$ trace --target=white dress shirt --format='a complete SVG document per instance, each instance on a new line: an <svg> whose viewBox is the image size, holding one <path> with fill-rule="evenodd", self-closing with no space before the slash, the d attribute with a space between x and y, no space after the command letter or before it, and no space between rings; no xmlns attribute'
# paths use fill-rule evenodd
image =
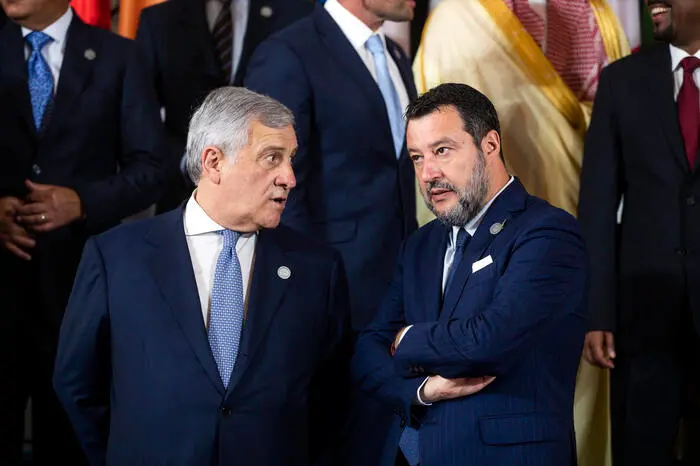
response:
<svg viewBox="0 0 700 466"><path fill-rule="evenodd" d="M184 230L193 268L205 326L208 326L209 311L215 271L219 255L223 247L223 237L219 232L225 229L211 219L195 200L196 190L189 199L184 212ZM256 233L242 234L236 245L236 251L241 267L244 296L244 303L247 298L248 288L257 237Z"/></svg>
<svg viewBox="0 0 700 466"><path fill-rule="evenodd" d="M249 11L250 0L231 0L230 8L231 8L233 34L231 79L233 80L235 76L241 56L247 27ZM213 31L216 19L221 11L223 5L221 0L206 0L205 7L207 21L210 32Z"/></svg>
<svg viewBox="0 0 700 466"><path fill-rule="evenodd" d="M369 27L351 13L336 0L328 0L324 5L327 12L338 25L343 33L356 51L362 60L375 81L377 81L377 76L372 55L365 45L368 39L374 34L378 35L382 41L391 79L397 92L401 109L405 110L409 103L408 94L404 83L397 65L392 56L388 51L386 45L386 38L382 27L373 32Z"/></svg>
<svg viewBox="0 0 700 466"><path fill-rule="evenodd" d="M57 88L66 46L66 38L69 27L73 18L73 13L71 8L67 8L69 9L56 21L41 31L53 39L48 45L44 46L41 52L51 71L53 79L53 90L55 95ZM25 39L25 60L29 59L32 49ZM28 28L22 27L22 34L24 38L34 31Z"/></svg>
<svg viewBox="0 0 700 466"><path fill-rule="evenodd" d="M509 180L489 202L465 225L461 227L454 226L450 236L449 243L445 253L443 270L442 291L444 293L448 274L454 260L456 240L460 230L464 228L471 237L473 237L482 221L486 213L496 199L514 181L514 177L511 176ZM428 378L427 376L416 392L416 400L419 404L430 405L433 403L426 403L420 398L420 393ZM398 341L399 344L413 325L409 325L404 331Z"/></svg>
<svg viewBox="0 0 700 466"><path fill-rule="evenodd" d="M680 89L683 82L684 74L683 68L681 67L680 63L684 58L692 56L685 51L672 45L669 45L671 58L671 64L674 80L674 100L677 100ZM696 85L700 88L700 67L693 72L693 79ZM700 50L694 56L700 59Z"/></svg>

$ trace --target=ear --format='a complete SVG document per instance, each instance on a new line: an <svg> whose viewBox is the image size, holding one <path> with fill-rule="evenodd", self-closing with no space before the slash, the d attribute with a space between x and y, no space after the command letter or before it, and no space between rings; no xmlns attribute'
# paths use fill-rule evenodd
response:
<svg viewBox="0 0 700 466"><path fill-rule="evenodd" d="M202 170L201 177L206 179L215 184L219 184L221 177L221 171L225 162L225 156L221 150L215 146L206 146L203 151L201 157Z"/></svg>
<svg viewBox="0 0 700 466"><path fill-rule="evenodd" d="M490 130L484 137L481 142L481 149L484 154L488 158L494 155L497 157L500 157L500 153L501 143L499 134L494 130Z"/></svg>

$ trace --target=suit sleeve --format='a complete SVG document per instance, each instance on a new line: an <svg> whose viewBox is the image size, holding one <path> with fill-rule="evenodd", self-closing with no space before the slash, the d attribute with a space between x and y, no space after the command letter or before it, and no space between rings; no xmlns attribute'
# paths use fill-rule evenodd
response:
<svg viewBox="0 0 700 466"><path fill-rule="evenodd" d="M617 280L616 273L617 241L617 211L624 187L623 172L618 129L613 105L610 70L606 68L601 73L590 126L585 141L578 211L578 215L588 252L591 274L589 296L589 330L615 331L616 323L616 290Z"/></svg>
<svg viewBox="0 0 700 466"><path fill-rule="evenodd" d="M424 377L414 378L405 378L396 370L396 366L390 353L391 346L398 332L407 325L404 313L403 298L403 247L399 257L394 276L377 316L374 320L359 336L352 362L351 368L353 379L360 389L390 405L405 420L411 419L411 407L416 397L418 388L424 382Z"/></svg>
<svg viewBox="0 0 700 466"><path fill-rule="evenodd" d="M339 254L336 252L330 276L327 310L327 334L320 351L321 359L319 368L312 381L310 393L310 447L312 464L332 464L330 459L335 445L339 442L340 429L343 427L350 401L350 392L349 363L352 352L352 337L350 329L349 295L343 263Z"/></svg>
<svg viewBox="0 0 700 466"><path fill-rule="evenodd" d="M482 312L471 317L440 322L416 323L405 335L394 355L395 371L404 376L411 376L419 366L426 374L438 374L446 378L504 375L531 348L554 331L566 331L583 342L585 321L583 308L585 300L586 276L586 258L582 239L572 228L562 229L553 221L529 229L516 243L505 271L498 281L492 300Z"/></svg>
<svg viewBox="0 0 700 466"><path fill-rule="evenodd" d="M90 239L86 244L73 289L61 328L53 381L55 391L69 417L78 438L89 461L92 466L105 464L109 422L110 384L111 377L109 320L105 264L94 239Z"/></svg>
<svg viewBox="0 0 700 466"><path fill-rule="evenodd" d="M120 125L121 150L118 161L118 172L110 177L96 181L88 182L76 187L84 209L88 230L93 232L146 208L158 200L164 192L165 184L165 173L163 167L162 154L166 147L163 127L159 115L159 109L151 82L148 78L139 49L129 42L127 63L123 80Z"/></svg>
<svg viewBox="0 0 700 466"><path fill-rule="evenodd" d="M302 62L296 53L290 47L280 40L273 38L262 43L256 50L248 66L245 81L245 87L251 90L271 97L281 102L293 112L295 119L295 128L298 144L298 150L294 162L294 169L297 185L290 193L282 218L285 224L300 231L310 232L310 222L308 204L308 176L313 163L309 149L310 145L313 118L312 111L312 92Z"/></svg>

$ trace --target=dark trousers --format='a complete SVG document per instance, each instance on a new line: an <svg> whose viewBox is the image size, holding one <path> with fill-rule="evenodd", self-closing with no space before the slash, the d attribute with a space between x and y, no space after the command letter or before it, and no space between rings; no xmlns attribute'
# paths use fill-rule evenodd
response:
<svg viewBox="0 0 700 466"><path fill-rule="evenodd" d="M676 465L675 456L679 427L682 422L683 466L700 465L700 340L688 310L684 317L684 323L674 344L661 347L651 344L647 350L642 349L631 354L618 353L616 368L612 371L611 412L613 455L613 466L665 466Z"/></svg>
<svg viewBox="0 0 700 466"><path fill-rule="evenodd" d="M47 270L40 270L48 264L36 257L29 263L19 262L5 252L0 252L0 372L2 379L0 386L0 465L13 466L21 463L25 425L24 415L28 400L32 398L32 446L34 465L46 465L67 464L79 466L87 463L62 406L58 402L52 387L52 376L61 316L65 307L74 275L73 267L76 261L65 261L64 273L50 272L55 279L39 287L39 277L46 275Z"/></svg>

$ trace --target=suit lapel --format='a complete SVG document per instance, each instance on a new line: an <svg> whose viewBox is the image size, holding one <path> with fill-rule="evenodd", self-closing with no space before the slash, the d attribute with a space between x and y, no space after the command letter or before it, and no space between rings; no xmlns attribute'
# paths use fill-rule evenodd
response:
<svg viewBox="0 0 700 466"><path fill-rule="evenodd" d="M201 310L194 273L184 232L183 219L183 209L178 209L160 217L146 239L155 247L150 265L153 276L167 302L184 336L188 341L193 352L211 381L222 395L226 392L219 375L216 363L211 352Z"/></svg>
<svg viewBox="0 0 700 466"><path fill-rule="evenodd" d="M455 272L452 283L444 298L443 309L440 316L440 320L449 320L454 312L455 308L461 297L462 291L472 272L472 264L479 259L494 239L503 229L507 228L513 214L524 209L527 193L517 179L503 192L499 195L487 211L465 251L461 261ZM503 227L499 230L492 233L491 226L499 222Z"/></svg>
<svg viewBox="0 0 700 466"><path fill-rule="evenodd" d="M46 135L55 132L64 121L74 121L71 117L82 93L89 83L93 67L98 60L109 59L105 56L101 56L99 44L89 27L80 20L76 13L67 32L64 56L60 71L58 85L52 109L50 111L46 128Z"/></svg>
<svg viewBox="0 0 700 466"><path fill-rule="evenodd" d="M3 94L14 101L8 105L14 105L28 129L32 134L36 135L36 129L34 125L28 86L27 65L25 58L25 44L20 27L8 19L0 31L0 56L2 60L0 67L0 86L4 90Z"/></svg>
<svg viewBox="0 0 700 466"><path fill-rule="evenodd" d="M286 290L290 283L295 280L296 267L280 246L275 237L277 233L273 230L261 230L256 244L255 261L252 271L250 294L248 301L247 319L243 333L243 337L236 364L236 368L231 378L228 391L231 392L244 375L246 369L267 336L267 331L280 306ZM278 269L285 265L291 272L291 276L285 280L278 275Z"/></svg>
<svg viewBox="0 0 700 466"><path fill-rule="evenodd" d="M442 296L442 284L444 264L444 258L449 232L450 230L445 227L441 224L437 223L430 233L427 246L422 251L421 264L426 264L420 270L420 278L421 288L425 287L423 293L425 316L425 321L432 322L438 320L441 306ZM436 250L442 252L436 254Z"/></svg>
<svg viewBox="0 0 700 466"><path fill-rule="evenodd" d="M390 126L385 104L380 90L361 58L336 23L323 7L317 6L312 14L322 42L328 50L328 54L349 77L354 80L371 104L374 111L380 119L376 124L385 126L390 134Z"/></svg>
<svg viewBox="0 0 700 466"><path fill-rule="evenodd" d="M407 92L410 103L417 98L417 92L414 81L410 63L401 50L399 45L387 37L387 46L389 53L396 64Z"/></svg>
<svg viewBox="0 0 700 466"><path fill-rule="evenodd" d="M643 73L648 90L647 96L652 102L653 111L670 147L673 156L683 171L688 171L688 164L680 129L676 105L674 97L674 85L670 54L668 45L659 45L647 55L648 67L647 73Z"/></svg>

